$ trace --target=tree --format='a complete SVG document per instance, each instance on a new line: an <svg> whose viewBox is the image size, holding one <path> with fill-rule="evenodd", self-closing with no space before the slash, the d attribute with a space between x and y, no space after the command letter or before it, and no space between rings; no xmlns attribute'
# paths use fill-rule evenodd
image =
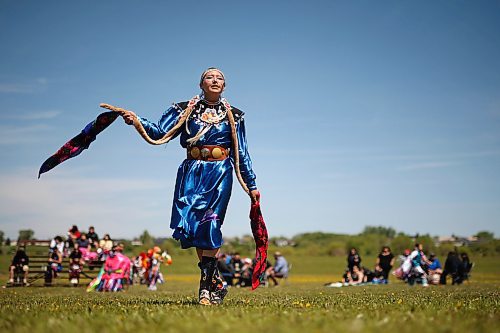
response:
<svg viewBox="0 0 500 333"><path fill-rule="evenodd" d="M3 245L4 241L4 237L5 235L3 231L0 231L0 246Z"/></svg>
<svg viewBox="0 0 500 333"><path fill-rule="evenodd" d="M492 232L484 231L479 231L475 236L479 239L477 240L481 242L490 241L494 239L494 235Z"/></svg>
<svg viewBox="0 0 500 333"><path fill-rule="evenodd" d="M391 249L393 254L398 255L396 254L401 254L407 249L412 250L414 245L411 238L401 233L400 232L391 242Z"/></svg>
<svg viewBox="0 0 500 333"><path fill-rule="evenodd" d="M18 240L20 241L29 240L33 239L34 233L34 231L30 229L27 229L23 230L19 230L19 235Z"/></svg>
<svg viewBox="0 0 500 333"><path fill-rule="evenodd" d="M152 236L151 236L147 230L143 230L145 231L139 236L140 241L145 245L149 247L154 245L154 241Z"/></svg>
<svg viewBox="0 0 500 333"><path fill-rule="evenodd" d="M374 234L386 236L386 237L391 239L395 237L396 233L395 229L391 228L392 227L374 226L366 226L363 231L362 234Z"/></svg>
<svg viewBox="0 0 500 333"><path fill-rule="evenodd" d="M423 248L423 251L428 254L432 252L434 253L436 252L436 248L434 240L429 234L424 234L426 235L418 235L420 236L416 239L416 243L418 243L422 244Z"/></svg>

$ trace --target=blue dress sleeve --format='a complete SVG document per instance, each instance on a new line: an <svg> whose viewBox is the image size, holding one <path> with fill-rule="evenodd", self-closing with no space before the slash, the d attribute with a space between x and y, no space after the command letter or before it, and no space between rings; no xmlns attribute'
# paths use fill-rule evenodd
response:
<svg viewBox="0 0 500 333"><path fill-rule="evenodd" d="M255 182L256 176L252 169L252 163L250 155L248 151L248 147L246 137L245 126L243 117L236 122L236 129L238 140L239 152L239 166L242 178L250 191L257 189L256 180ZM234 166L234 159L231 154L231 160Z"/></svg>
<svg viewBox="0 0 500 333"><path fill-rule="evenodd" d="M158 140L162 138L168 131L174 127L182 110L176 105L174 105L165 111L157 123L151 122L145 118L139 117L138 118L141 123L149 136L154 140ZM181 131L178 131L174 137L180 134Z"/></svg>

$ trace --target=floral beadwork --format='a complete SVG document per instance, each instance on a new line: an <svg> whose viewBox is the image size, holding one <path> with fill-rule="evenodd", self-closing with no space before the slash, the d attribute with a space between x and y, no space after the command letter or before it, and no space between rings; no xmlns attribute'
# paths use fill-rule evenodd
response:
<svg viewBox="0 0 500 333"><path fill-rule="evenodd" d="M212 106L213 105L207 105L204 103L199 103L196 108L193 112L192 117L195 122L196 123L201 126L212 125L217 125L224 122L227 123L227 110L220 104Z"/></svg>

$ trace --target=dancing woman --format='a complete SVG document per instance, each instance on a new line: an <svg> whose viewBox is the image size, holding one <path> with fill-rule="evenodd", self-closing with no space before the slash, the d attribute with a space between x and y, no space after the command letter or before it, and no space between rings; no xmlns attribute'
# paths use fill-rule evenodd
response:
<svg viewBox="0 0 500 333"><path fill-rule="evenodd" d="M157 123L153 123L144 118L139 117L133 112L115 108L106 104L102 106L119 112L127 124L134 125L139 132L150 144L163 144L180 135L181 147L186 149L187 157L179 167L176 180L170 227L174 230L173 237L181 242L182 249L196 247L201 273L199 292L199 303L203 305L220 304L227 292L223 287L217 267L216 257L223 242L221 231L230 197L233 179L233 167L240 183L254 203L260 201L260 194L257 188L251 160L248 153L243 112L229 104L222 94L226 86L224 74L218 69L210 68L202 73L199 84L203 93L186 102L176 103L163 114Z"/></svg>

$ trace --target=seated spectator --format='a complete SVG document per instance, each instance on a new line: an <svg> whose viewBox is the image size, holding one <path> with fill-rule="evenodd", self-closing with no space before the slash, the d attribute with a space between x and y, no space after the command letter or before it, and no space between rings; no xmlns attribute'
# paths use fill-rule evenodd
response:
<svg viewBox="0 0 500 333"><path fill-rule="evenodd" d="M99 243L99 247L105 252L110 252L113 247L113 242L109 234L105 234L103 238L104 239L101 239Z"/></svg>
<svg viewBox="0 0 500 333"><path fill-rule="evenodd" d="M223 253L222 253L218 259L217 263L217 267L223 279L227 284L227 285L232 286L233 284L233 280L235 276L235 272L233 266L229 263L227 261L227 255Z"/></svg>
<svg viewBox="0 0 500 333"><path fill-rule="evenodd" d="M390 271L394 267L395 258L391 251L391 250L388 246L384 246L378 256L376 260L376 267L375 271L379 272L380 283L388 283L388 279Z"/></svg>
<svg viewBox="0 0 500 333"><path fill-rule="evenodd" d="M387 284L388 281L384 278L384 272L382 268L378 265L377 264L372 272L373 276L373 282L377 284Z"/></svg>
<svg viewBox="0 0 500 333"><path fill-rule="evenodd" d="M278 278L284 278L288 277L288 264L286 260L279 251L274 254L274 257L276 261L274 266L267 269L266 274L267 278L274 282L274 286L278 285L277 277Z"/></svg>
<svg viewBox="0 0 500 333"><path fill-rule="evenodd" d="M97 249L99 246L99 238L97 234L96 235L95 230L93 226L90 226L89 229L88 234L87 232L86 236L89 241L91 245L91 248L93 248Z"/></svg>
<svg viewBox="0 0 500 333"><path fill-rule="evenodd" d="M353 247L350 251L347 258L347 266L350 272L354 271L353 270L353 267L356 266L359 268L361 267L361 258L359 254L358 253L357 249Z"/></svg>
<svg viewBox="0 0 500 333"><path fill-rule="evenodd" d="M81 236L81 234L76 225L73 225L68 231L68 248L72 249L74 244Z"/></svg>
<svg viewBox="0 0 500 333"><path fill-rule="evenodd" d="M252 281L253 267L252 259L248 258L247 258L243 260L243 265L238 282L237 284L242 287L247 287L252 285Z"/></svg>
<svg viewBox="0 0 500 333"><path fill-rule="evenodd" d="M232 266L235 273L235 277L239 277L240 274L244 264L239 253L233 253L235 254L231 257L230 264Z"/></svg>
<svg viewBox="0 0 500 333"><path fill-rule="evenodd" d="M364 272L356 265L354 265L353 268L352 273L351 271L347 271L347 283L350 285L356 285L360 284L364 282L365 278Z"/></svg>
<svg viewBox="0 0 500 333"><path fill-rule="evenodd" d="M45 282L50 284L52 281L52 279L57 277L57 273L61 272L62 270L62 254L56 249L51 252L48 260L47 269L45 275Z"/></svg>
<svg viewBox="0 0 500 333"><path fill-rule="evenodd" d="M363 266L364 267L361 267L360 271L362 271L364 276L363 279L363 283L374 283L374 279L376 283L382 283L383 279L381 280L376 279L377 273L376 271L373 271Z"/></svg>
<svg viewBox="0 0 500 333"><path fill-rule="evenodd" d="M81 236L80 238L76 240L76 245L77 243L81 252L85 252L90 251L90 246L91 246L90 242L87 238L86 234L81 234Z"/></svg>
<svg viewBox="0 0 500 333"><path fill-rule="evenodd" d="M443 273L441 264L439 260L434 253L431 253L429 257L429 261L430 263L428 267L428 271L429 283L434 285L438 285L440 282L442 271Z"/></svg>
<svg viewBox="0 0 500 333"><path fill-rule="evenodd" d="M61 253L65 252L64 251L65 245L61 236L57 236L52 239L50 244L49 247L49 251L57 250Z"/></svg>
<svg viewBox="0 0 500 333"><path fill-rule="evenodd" d="M14 278L16 273L18 274L22 274L23 278L23 284L28 285L27 279L29 271L29 258L23 249L18 249L15 254L13 258L10 266L10 270L9 283L12 284L14 283Z"/></svg>
<svg viewBox="0 0 500 333"><path fill-rule="evenodd" d="M83 263L83 261L82 252L80 251L79 244L77 243L75 243L73 250L69 253L70 264L73 263Z"/></svg>
<svg viewBox="0 0 500 333"><path fill-rule="evenodd" d="M82 234L80 239L77 240L76 244L78 244L79 248L79 250L82 254L83 260L88 261L86 262L94 261L98 260L98 253L96 252L91 251L91 244L89 240L87 238L86 234Z"/></svg>
<svg viewBox="0 0 500 333"><path fill-rule="evenodd" d="M68 276L69 276L70 283L74 285L78 285L79 281L80 274L82 270L83 262L82 253L80 252L78 243L75 243L74 247L70 254L69 255L69 272Z"/></svg>

